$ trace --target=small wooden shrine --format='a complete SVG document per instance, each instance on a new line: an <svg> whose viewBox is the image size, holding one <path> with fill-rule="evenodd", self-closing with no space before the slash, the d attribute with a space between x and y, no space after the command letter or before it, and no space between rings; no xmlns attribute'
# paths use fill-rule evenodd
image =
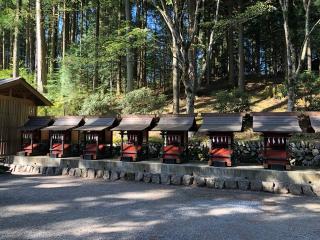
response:
<svg viewBox="0 0 320 240"><path fill-rule="evenodd" d="M51 117L41 117L31 116L33 117L29 117L28 121L21 127L19 129L21 133L21 151L18 152L18 155L23 156L29 156L42 155L46 154L49 150L49 140L48 135L45 131L41 132L41 129L47 127L53 123L53 118Z"/></svg>
<svg viewBox="0 0 320 240"><path fill-rule="evenodd" d="M298 114L293 112L267 112L269 113L263 112L259 113L252 113L253 119L253 132L260 132L263 134L264 144L264 148L262 153L263 161L264 168L269 168L281 170L290 170L291 168L289 158L290 156L287 149L288 141L292 133L302 132L299 123Z"/></svg>
<svg viewBox="0 0 320 240"><path fill-rule="evenodd" d="M81 140L84 144L84 148L82 153L81 158L89 160L92 160L104 158L112 156L112 152L113 136L110 130L111 128L116 126L117 122L117 117L106 117L100 116L102 117L86 117L84 125L75 129L76 131L80 131L82 133L80 137Z"/></svg>
<svg viewBox="0 0 320 240"><path fill-rule="evenodd" d="M155 122L155 116L151 115L126 115L128 116L123 116L121 121L119 125L110 131L120 131L121 139L121 152L120 161L138 161L143 160L148 158L148 151L149 130L154 126Z"/></svg>
<svg viewBox="0 0 320 240"><path fill-rule="evenodd" d="M161 162L166 163L181 163L187 159L188 153L188 135L189 131L196 131L197 127L194 115L182 115L175 114L173 115L165 115L161 116L159 122L155 128L153 128L153 131L160 131L163 139L163 145L160 158Z"/></svg>
<svg viewBox="0 0 320 240"><path fill-rule="evenodd" d="M203 123L197 132L205 134L210 137L209 144L209 159L208 164L211 166L225 167L225 166L229 167L234 164L233 157L234 132L238 132L242 131L243 114L239 113L224 114L220 113L205 113L207 114L202 114L203 118Z"/></svg>
<svg viewBox="0 0 320 240"><path fill-rule="evenodd" d="M79 156L79 136L78 131L73 130L80 126L84 123L83 117L79 116L66 116L62 117L56 119L53 125L42 129L42 131L49 131L50 147L49 156L53 158L58 158L75 156Z"/></svg>

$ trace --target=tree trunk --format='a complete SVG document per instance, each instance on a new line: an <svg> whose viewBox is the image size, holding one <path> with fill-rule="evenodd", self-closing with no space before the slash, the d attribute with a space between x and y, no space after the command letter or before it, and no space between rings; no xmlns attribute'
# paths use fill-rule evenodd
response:
<svg viewBox="0 0 320 240"><path fill-rule="evenodd" d="M19 24L20 12L21 4L22 4L21 0L17 0L16 3L16 9L15 22L13 46L13 64L12 62L13 68L13 73L12 71L13 78L15 78L19 76L19 51L20 53L19 45L20 47L19 40Z"/></svg>
<svg viewBox="0 0 320 240"><path fill-rule="evenodd" d="M238 61L239 65L238 80L238 87L241 92L243 92L245 89L244 76L244 50L243 33L243 24L240 24L239 27L239 31L238 48Z"/></svg>
<svg viewBox="0 0 320 240"><path fill-rule="evenodd" d="M54 4L53 3L52 10L51 29L51 50L50 52L51 54L49 67L50 71L50 76L55 70L56 66L55 62L56 64L57 48L57 37L58 39L57 32L57 19L58 19L56 15L58 14L57 10L57 6Z"/></svg>
<svg viewBox="0 0 320 240"><path fill-rule="evenodd" d="M36 72L37 78L37 90L42 93L46 92L46 88L45 90L46 84L46 65L45 54L44 37L43 24L41 10L41 0L36 0L36 48L37 68L37 74Z"/></svg>
<svg viewBox="0 0 320 240"><path fill-rule="evenodd" d="M228 47L228 73L229 73L228 77L229 85L234 86L234 47L233 30L231 27L228 31L228 43L227 41Z"/></svg>
<svg viewBox="0 0 320 240"><path fill-rule="evenodd" d="M178 114L180 111L180 102L179 104L180 96L179 75L178 56L178 47L174 39L172 46L172 53L173 57L172 62L172 76L173 82L172 80L173 86L173 112L174 114Z"/></svg>
<svg viewBox="0 0 320 240"><path fill-rule="evenodd" d="M127 72L127 86L126 91L129 92L133 90L133 83L134 65L134 54L133 54L131 46L128 46L126 50L126 54ZM124 0L125 6L125 15L127 23L127 34L130 30L131 20L131 12L130 1L128 0ZM129 45L131 45L131 42L129 38Z"/></svg>
<svg viewBox="0 0 320 240"><path fill-rule="evenodd" d="M98 68L99 64L98 60L99 54L98 55L99 43L100 25L100 0L97 0L96 15L96 20L95 37L95 59L94 70L94 74L92 86L92 89L95 90L98 84Z"/></svg>
<svg viewBox="0 0 320 240"><path fill-rule="evenodd" d="M312 70L312 62L311 49L311 45L310 38L308 38L303 47L303 59L304 61L307 56L307 69L310 73ZM305 37L307 37L309 35L310 27L309 28L310 10L311 0L303 0L303 2L305 13Z"/></svg>
<svg viewBox="0 0 320 240"><path fill-rule="evenodd" d="M63 25L62 42L62 56L63 60L66 54L66 51L69 45L69 14L67 8L67 0L64 0L63 5Z"/></svg>
<svg viewBox="0 0 320 240"><path fill-rule="evenodd" d="M292 46L290 32L288 22L288 18L289 0L279 0L282 10L283 20L283 24L285 35L286 50L287 70L287 81L288 95L288 99L287 110L290 112L294 110L295 100L294 84L296 76L295 75L295 60L293 57L294 52Z"/></svg>
<svg viewBox="0 0 320 240"><path fill-rule="evenodd" d="M6 68L6 55L5 48L6 50L5 43L5 32L3 29L2 34L2 69L5 70Z"/></svg>

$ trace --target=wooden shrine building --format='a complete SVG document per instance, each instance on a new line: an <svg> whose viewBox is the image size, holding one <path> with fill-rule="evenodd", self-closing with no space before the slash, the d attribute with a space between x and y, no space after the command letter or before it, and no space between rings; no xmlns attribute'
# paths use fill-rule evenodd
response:
<svg viewBox="0 0 320 240"><path fill-rule="evenodd" d="M289 160L289 155L287 147L289 138L292 133L302 132L302 129L300 128L299 121L297 113L289 112L263 112L259 113L252 113L253 119L253 132L262 132L264 141L264 148L262 153L263 161L264 168L269 168L283 170L290 170L291 168Z"/></svg>
<svg viewBox="0 0 320 240"><path fill-rule="evenodd" d="M208 164L211 166L220 166L218 167L232 166L234 161L232 157L233 153L234 136L234 132L238 132L242 131L243 114L239 113L221 114L223 113L205 113L207 114L202 114L203 118L203 123L197 132L208 135L210 139L209 142L209 159Z"/></svg>
<svg viewBox="0 0 320 240"><path fill-rule="evenodd" d="M148 154L149 148L148 150L149 130L154 126L156 121L155 116L151 115L126 115L128 116L123 116L121 121L120 125L110 130L115 131L120 131L121 139L121 150L120 161L138 161L143 160L148 158Z"/></svg>
<svg viewBox="0 0 320 240"><path fill-rule="evenodd" d="M75 129L76 131L80 131L82 133L80 137L81 140L84 144L83 151L81 155L81 158L89 160L94 159L99 159L108 157L112 156L113 133L109 130L117 125L117 119L114 115L113 117L85 117L85 125L82 126Z"/></svg>
<svg viewBox="0 0 320 240"><path fill-rule="evenodd" d="M34 88L23 79L24 78L18 78L4 79L0 80L0 156L15 154L20 150L21 146L21 137L19 129L28 119L29 116L37 116L37 106L50 106L53 104L48 100Z"/></svg>
<svg viewBox="0 0 320 240"><path fill-rule="evenodd" d="M56 119L53 125L42 129L42 131L49 131L50 147L49 156L53 158L59 158L66 157L75 156L79 155L79 132L74 130L76 128L83 125L84 121L82 116L65 116Z"/></svg>
<svg viewBox="0 0 320 240"><path fill-rule="evenodd" d="M41 129L47 127L53 123L53 117L45 117L47 116L41 117L34 116L29 118L29 120L21 127L19 129L21 133L21 151L19 151L17 155L26 156L45 155L49 150L49 138L48 131L41 131Z"/></svg>
<svg viewBox="0 0 320 240"><path fill-rule="evenodd" d="M165 115L161 116L159 122L155 128L153 128L153 131L160 131L163 139L163 145L160 158L161 162L166 163L181 163L187 159L188 153L188 135L189 131L196 131L197 127L194 115L182 115L175 114L173 115Z"/></svg>

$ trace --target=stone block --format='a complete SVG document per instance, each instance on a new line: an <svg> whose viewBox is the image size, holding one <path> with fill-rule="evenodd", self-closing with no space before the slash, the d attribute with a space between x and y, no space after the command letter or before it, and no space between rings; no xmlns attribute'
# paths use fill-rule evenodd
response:
<svg viewBox="0 0 320 240"><path fill-rule="evenodd" d="M183 178L179 175L172 175L171 178L171 184L176 185L181 185L182 179Z"/></svg>
<svg viewBox="0 0 320 240"><path fill-rule="evenodd" d="M120 174L120 179L122 180L126 180L127 173L125 171L121 171Z"/></svg>
<svg viewBox="0 0 320 240"><path fill-rule="evenodd" d="M225 186L225 179L223 178L217 178L215 179L215 183L214 187L217 189L223 189Z"/></svg>
<svg viewBox="0 0 320 240"><path fill-rule="evenodd" d="M45 175L46 173L47 167L40 167L40 173L39 171L40 174Z"/></svg>
<svg viewBox="0 0 320 240"><path fill-rule="evenodd" d="M57 175L61 175L62 173L62 168L60 167L56 167L55 170L54 174Z"/></svg>
<svg viewBox="0 0 320 240"><path fill-rule="evenodd" d="M194 177L190 175L183 175L182 180L182 184L186 186L192 185L194 181Z"/></svg>
<svg viewBox="0 0 320 240"><path fill-rule="evenodd" d="M262 181L262 189L264 192L268 192L273 193L274 191L274 183L269 181Z"/></svg>
<svg viewBox="0 0 320 240"><path fill-rule="evenodd" d="M161 174L160 176L161 180L161 184L163 184L170 185L171 183L171 176L167 174Z"/></svg>
<svg viewBox="0 0 320 240"><path fill-rule="evenodd" d="M119 180L120 176L119 172L117 171L111 171L110 181L111 179L111 181L115 181Z"/></svg>
<svg viewBox="0 0 320 240"><path fill-rule="evenodd" d="M90 179L94 179L95 177L95 170L91 168L88 169L87 177Z"/></svg>
<svg viewBox="0 0 320 240"><path fill-rule="evenodd" d="M33 169L33 173L35 174L39 174L40 172L40 167L39 166L35 166Z"/></svg>
<svg viewBox="0 0 320 240"><path fill-rule="evenodd" d="M110 175L111 175L109 170L105 170L104 172L103 179L107 181L110 180Z"/></svg>
<svg viewBox="0 0 320 240"><path fill-rule="evenodd" d="M236 189L238 188L237 181L236 179L225 179L225 188L228 189Z"/></svg>
<svg viewBox="0 0 320 240"><path fill-rule="evenodd" d="M315 193L313 191L312 186L308 184L304 184L303 186L302 184L302 191L304 195L311 196L315 196Z"/></svg>
<svg viewBox="0 0 320 240"><path fill-rule="evenodd" d="M75 168L70 168L68 174L70 176L75 176L76 170Z"/></svg>
<svg viewBox="0 0 320 240"><path fill-rule="evenodd" d="M75 168L74 172L74 176L77 177L81 177L82 172L80 168Z"/></svg>
<svg viewBox="0 0 320 240"><path fill-rule="evenodd" d="M301 195L302 193L302 186L299 184L290 184L289 187L289 192L292 194L297 195Z"/></svg>
<svg viewBox="0 0 320 240"><path fill-rule="evenodd" d="M250 182L250 189L253 191L262 191L262 182L257 180L253 180L251 181Z"/></svg>
<svg viewBox="0 0 320 240"><path fill-rule="evenodd" d="M88 176L88 169L84 168L81 168L81 177L83 178L87 178Z"/></svg>
<svg viewBox="0 0 320 240"><path fill-rule="evenodd" d="M102 178L104 174L104 171L101 169L100 169L96 171L96 178Z"/></svg>
<svg viewBox="0 0 320 240"><path fill-rule="evenodd" d="M206 186L210 188L215 188L215 178L206 178Z"/></svg>
<svg viewBox="0 0 320 240"><path fill-rule="evenodd" d="M319 197L320 197L320 184L318 185L312 185L312 189L315 195Z"/></svg>
<svg viewBox="0 0 320 240"><path fill-rule="evenodd" d="M11 163L9 170L12 172L14 172L16 167L16 165L12 164Z"/></svg>
<svg viewBox="0 0 320 240"><path fill-rule="evenodd" d="M139 181L137 182L143 181L144 175L144 173L142 172L138 172L136 173L135 174L135 181Z"/></svg>
<svg viewBox="0 0 320 240"><path fill-rule="evenodd" d="M238 188L243 191L247 191L248 190L250 185L250 181L246 179L240 179L242 180L238 180Z"/></svg>
<svg viewBox="0 0 320 240"><path fill-rule="evenodd" d="M152 174L151 181L152 183L159 184L161 183L160 174Z"/></svg>
<svg viewBox="0 0 320 240"><path fill-rule="evenodd" d="M151 181L152 174L150 173L144 173L143 180L145 183L150 183Z"/></svg>
<svg viewBox="0 0 320 240"><path fill-rule="evenodd" d="M69 168L63 168L62 173L62 175L66 176L67 174L68 176Z"/></svg>
<svg viewBox="0 0 320 240"><path fill-rule="evenodd" d="M52 167L47 167L46 171L46 175L49 176L53 176L54 174L54 168Z"/></svg>
<svg viewBox="0 0 320 240"><path fill-rule="evenodd" d="M194 179L194 184L199 187L204 187L206 184L205 178L200 176L195 176Z"/></svg>
<svg viewBox="0 0 320 240"><path fill-rule="evenodd" d="M129 181L134 181L135 179L135 173L133 172L127 172L126 175L126 180Z"/></svg>
<svg viewBox="0 0 320 240"><path fill-rule="evenodd" d="M279 182L275 182L274 185L274 193L281 194L288 194L289 190L289 187L287 183Z"/></svg>

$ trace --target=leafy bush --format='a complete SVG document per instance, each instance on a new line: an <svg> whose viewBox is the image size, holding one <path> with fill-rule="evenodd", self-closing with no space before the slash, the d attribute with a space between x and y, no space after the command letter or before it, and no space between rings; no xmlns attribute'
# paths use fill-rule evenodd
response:
<svg viewBox="0 0 320 240"><path fill-rule="evenodd" d="M97 92L90 95L86 98L84 99L83 104L79 112L80 115L96 115L113 114L117 113L118 109L117 102L117 100L113 95L109 94L105 94L101 92Z"/></svg>
<svg viewBox="0 0 320 240"><path fill-rule="evenodd" d="M152 112L159 111L164 105L166 100L166 96L162 94L160 94L148 88L144 87L130 92L126 94L124 98L121 100L120 105L122 109L122 113L129 114L137 113L142 114L146 114Z"/></svg>
<svg viewBox="0 0 320 240"><path fill-rule="evenodd" d="M218 111L223 113L236 112L240 112L249 111L250 109L250 104L249 95L240 91L236 89L235 89L231 91L222 91L218 93L217 92L216 98L217 100L216 107Z"/></svg>

